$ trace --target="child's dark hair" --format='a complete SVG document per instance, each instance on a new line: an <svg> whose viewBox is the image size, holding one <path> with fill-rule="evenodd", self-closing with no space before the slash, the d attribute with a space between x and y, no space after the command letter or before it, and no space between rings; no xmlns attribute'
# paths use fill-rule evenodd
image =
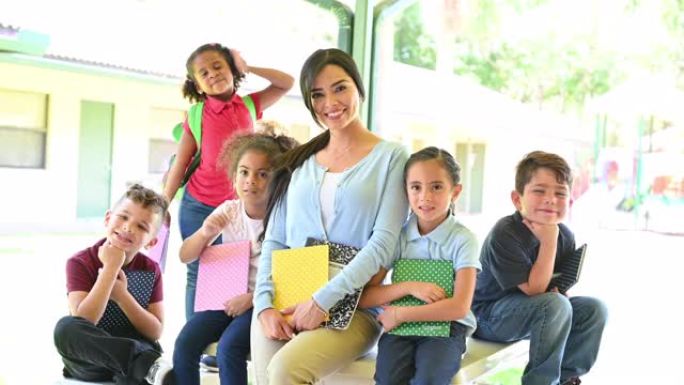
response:
<svg viewBox="0 0 684 385"><path fill-rule="evenodd" d="M316 123L321 126L312 104L312 88L316 77L326 65L335 65L340 67L354 82L361 98L365 99L365 91L359 71L352 57L344 51L334 48L317 50L309 56L303 65L300 75L300 87L305 105ZM330 139L329 130L325 131L295 149L284 154L273 174L269 187L269 197L266 215L264 219L264 229L266 229L271 214L274 208L286 194L290 181L292 172L303 164L306 159L326 147Z"/></svg>
<svg viewBox="0 0 684 385"><path fill-rule="evenodd" d="M238 165L240 160L245 153L249 151L258 151L264 154L268 157L271 168L275 167L276 164L281 155L298 146L299 144L294 138L271 131L272 132L252 133L246 133L237 135L223 144L218 160L218 164L227 171L231 180L235 180Z"/></svg>
<svg viewBox="0 0 684 385"><path fill-rule="evenodd" d="M557 183L566 184L569 188L572 184L572 172L570 166L563 158L556 154L539 151L534 151L527 154L518 164L516 169L515 184L515 188L518 193L523 194L525 186L532 179L533 175L538 169L543 168L551 170L555 174Z"/></svg>
<svg viewBox="0 0 684 385"><path fill-rule="evenodd" d="M216 51L224 57L230 68L233 78L233 86L234 92L236 92L241 82L245 77L244 73L240 73L230 52L229 48L217 43L211 43L209 44L204 44L191 53L186 62L186 79L183 85L182 90L183 96L188 99L193 103L202 101L206 99L206 95L198 92L196 80L194 76L193 62L198 55L208 51Z"/></svg>
<svg viewBox="0 0 684 385"><path fill-rule="evenodd" d="M152 190L136 183L130 186L128 189L116 203L114 207L119 206L123 201L127 199L139 204L144 208L150 210L159 216L159 222L164 218L168 208L168 203L163 196Z"/></svg>
<svg viewBox="0 0 684 385"><path fill-rule="evenodd" d="M415 163L432 160L436 160L440 162L442 166L449 176L454 186L460 183L460 176L461 168L454 158L448 151L432 146L423 149L411 155L407 161L404 168L404 183L406 183L407 175L409 170Z"/></svg>

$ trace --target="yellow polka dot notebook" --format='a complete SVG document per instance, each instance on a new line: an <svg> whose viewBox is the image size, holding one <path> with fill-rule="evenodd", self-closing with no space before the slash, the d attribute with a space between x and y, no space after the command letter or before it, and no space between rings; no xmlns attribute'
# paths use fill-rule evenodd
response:
<svg viewBox="0 0 684 385"><path fill-rule="evenodd" d="M328 257L329 249L328 244L298 248L274 250L272 257L272 278L274 286L274 307L279 310L310 300L315 292L328 282Z"/></svg>
<svg viewBox="0 0 684 385"><path fill-rule="evenodd" d="M409 281L428 282L434 283L443 288L449 297L453 297L454 275L454 269L451 261L445 260L405 259L400 259L395 262L392 275L392 282L396 283ZM408 336L448 337L450 333L450 321L427 321L425 322L407 322L403 323L389 332L390 334ZM419 306L425 304L422 300L409 295L392 302L391 305L396 306Z"/></svg>

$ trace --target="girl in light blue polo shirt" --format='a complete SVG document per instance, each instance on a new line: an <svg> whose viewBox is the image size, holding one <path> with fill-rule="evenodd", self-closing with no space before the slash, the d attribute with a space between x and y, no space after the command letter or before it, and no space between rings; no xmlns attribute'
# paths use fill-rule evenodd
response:
<svg viewBox="0 0 684 385"><path fill-rule="evenodd" d="M412 213L402 230L393 261L378 272L364 290L359 306L365 308L383 305L408 295L414 296L426 304L419 306L383 306L383 312L377 317L385 331L379 341L375 378L377 384L450 384L453 377L459 370L461 358L466 349L465 338L475 330L475 319L470 309L475 287L476 275L481 268L478 257L479 248L474 235L456 220L451 211L454 202L461 192L460 168L450 153L435 147L429 147L411 155L404 168L404 177L406 192ZM452 297L447 297L444 290L437 284L413 281L383 285L382 280L395 261L402 258L452 261L454 271L454 292ZM404 322L451 321L449 337L400 336L388 333Z"/></svg>

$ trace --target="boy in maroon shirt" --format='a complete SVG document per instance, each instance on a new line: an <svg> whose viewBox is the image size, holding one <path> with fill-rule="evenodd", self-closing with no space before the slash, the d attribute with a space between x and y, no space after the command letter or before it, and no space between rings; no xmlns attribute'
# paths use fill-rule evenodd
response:
<svg viewBox="0 0 684 385"><path fill-rule="evenodd" d="M113 381L118 385L146 384L167 385L175 383L170 366L161 359L161 346L157 343L163 328L162 284L161 271L157 264L138 251L143 247L150 248L157 243L156 235L168 206L163 197L151 190L135 183L105 215L105 238L72 256L67 262L67 287L70 315L63 318L57 323L54 334L55 345L64 362L64 376L87 381Z"/></svg>

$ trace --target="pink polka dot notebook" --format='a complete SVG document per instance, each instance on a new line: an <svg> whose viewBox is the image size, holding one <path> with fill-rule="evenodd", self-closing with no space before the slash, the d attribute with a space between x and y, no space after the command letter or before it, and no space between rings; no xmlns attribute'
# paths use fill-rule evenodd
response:
<svg viewBox="0 0 684 385"><path fill-rule="evenodd" d="M157 235L157 244L151 249L149 251L147 256L154 261L159 265L162 272L164 272L168 247L169 237L169 226L166 222L160 228Z"/></svg>
<svg viewBox="0 0 684 385"><path fill-rule="evenodd" d="M224 302L237 295L247 293L248 288L249 266L251 247L250 241L246 240L207 247L200 256L195 299L195 311L214 310L224 310Z"/></svg>

